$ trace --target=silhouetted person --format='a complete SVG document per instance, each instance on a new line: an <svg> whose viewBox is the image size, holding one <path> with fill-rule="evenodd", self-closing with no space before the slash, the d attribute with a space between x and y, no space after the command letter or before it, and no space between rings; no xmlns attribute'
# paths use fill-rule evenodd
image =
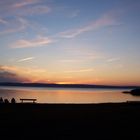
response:
<svg viewBox="0 0 140 140"><path fill-rule="evenodd" d="M5 104L9 103L8 99L4 99L4 103L7 103Z"/></svg>
<svg viewBox="0 0 140 140"><path fill-rule="evenodd" d="M17 102L16 101L15 98L12 98L11 100L11 104L12 102L13 104Z"/></svg>
<svg viewBox="0 0 140 140"><path fill-rule="evenodd" d="M3 103L4 102L2 96L0 99L0 103Z"/></svg>

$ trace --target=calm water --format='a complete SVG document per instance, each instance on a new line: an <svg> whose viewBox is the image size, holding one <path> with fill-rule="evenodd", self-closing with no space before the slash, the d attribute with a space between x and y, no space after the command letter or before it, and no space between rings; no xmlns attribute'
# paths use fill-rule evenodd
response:
<svg viewBox="0 0 140 140"><path fill-rule="evenodd" d="M18 102L20 102L19 98L36 98L38 103L96 103L115 102L123 102L132 100L139 101L140 101L140 97L135 97L129 94L124 94L121 92L127 89L87 89L65 88L32 88L14 87L0 87L0 97L7 98L10 100L10 99L14 97L17 101Z"/></svg>

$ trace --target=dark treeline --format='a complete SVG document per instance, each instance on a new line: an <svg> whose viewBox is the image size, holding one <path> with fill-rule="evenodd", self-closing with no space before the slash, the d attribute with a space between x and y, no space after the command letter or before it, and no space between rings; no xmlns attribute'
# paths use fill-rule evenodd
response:
<svg viewBox="0 0 140 140"><path fill-rule="evenodd" d="M1 81L0 86L12 86L27 87L46 87L61 88L133 88L131 89L136 88L140 88L139 86L120 86L106 85L96 85L82 84L58 84L50 83L52 84L44 83L14 83L2 82Z"/></svg>

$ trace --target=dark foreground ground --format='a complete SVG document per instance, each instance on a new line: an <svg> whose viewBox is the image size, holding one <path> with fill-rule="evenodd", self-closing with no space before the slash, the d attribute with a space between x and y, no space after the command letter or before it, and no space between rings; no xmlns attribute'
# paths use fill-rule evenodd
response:
<svg viewBox="0 0 140 140"><path fill-rule="evenodd" d="M140 103L111 103L109 104L51 104L0 104L0 139L14 139L12 138L19 139L33 139L35 138L40 140L43 139L47 139L51 140L56 139L66 139L64 140L71 139L85 139L85 140L89 139L98 140L102 139L107 140L117 140L124 139L140 140Z"/></svg>

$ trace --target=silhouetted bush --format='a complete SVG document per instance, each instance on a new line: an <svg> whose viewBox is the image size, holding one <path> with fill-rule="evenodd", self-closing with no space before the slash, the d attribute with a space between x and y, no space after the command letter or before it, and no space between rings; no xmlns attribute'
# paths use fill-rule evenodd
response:
<svg viewBox="0 0 140 140"><path fill-rule="evenodd" d="M3 103L4 102L2 96L0 99L0 103Z"/></svg>
<svg viewBox="0 0 140 140"><path fill-rule="evenodd" d="M11 103L16 103L16 102L15 98L12 98L11 101Z"/></svg>
<svg viewBox="0 0 140 140"><path fill-rule="evenodd" d="M4 99L4 103L9 103L8 99Z"/></svg>

